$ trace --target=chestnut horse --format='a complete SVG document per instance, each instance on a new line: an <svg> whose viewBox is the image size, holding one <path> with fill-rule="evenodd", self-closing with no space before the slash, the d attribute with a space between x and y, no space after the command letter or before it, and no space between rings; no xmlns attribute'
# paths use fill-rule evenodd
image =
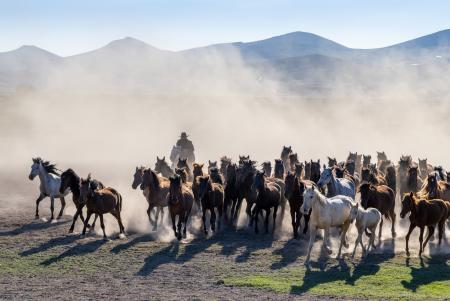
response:
<svg viewBox="0 0 450 301"><path fill-rule="evenodd" d="M86 229L90 218L93 213L99 216L104 239L107 239L103 217L104 214L109 213L117 219L119 226L119 237L121 238L125 236L125 232L120 213L122 209L122 196L114 189L110 187L94 190L90 176L86 179L81 179L80 194L81 199L85 201L87 209L87 216L85 220L82 235L85 235Z"/></svg>
<svg viewBox="0 0 450 301"><path fill-rule="evenodd" d="M424 199L417 199L412 191L408 194L405 194L402 201L402 209L400 215L403 219L409 211L411 213L409 217L410 221L410 226L406 238L406 255L409 256L409 237L415 227L420 227L420 233L419 240L420 244L419 255L420 257L427 243L433 234L436 224L438 224L439 242L439 246L441 243L446 219L448 218L448 212L449 208L443 200L439 199L426 200ZM427 225L428 229L428 236L423 244L423 237L424 229Z"/></svg>
<svg viewBox="0 0 450 301"><path fill-rule="evenodd" d="M189 189L185 184L184 186L179 175L174 176L169 178L170 182L170 185L168 197L168 202L169 210L172 222L172 226L175 236L179 241L182 237L186 238L187 226L188 219L191 211L194 200L194 197L191 189ZM178 217L178 221L177 228L175 225L177 215ZM181 230L182 226L184 223L183 232L182 234Z"/></svg>
<svg viewBox="0 0 450 301"><path fill-rule="evenodd" d="M224 190L222 184L212 182L209 176L200 176L197 180L199 183L199 198L201 202L202 206L202 219L204 232L207 236L208 232L205 220L207 210L211 211L210 212L210 226L213 233L216 228L216 210L217 208L219 218L218 219L218 230L220 230L221 223L223 210L224 196Z"/></svg>

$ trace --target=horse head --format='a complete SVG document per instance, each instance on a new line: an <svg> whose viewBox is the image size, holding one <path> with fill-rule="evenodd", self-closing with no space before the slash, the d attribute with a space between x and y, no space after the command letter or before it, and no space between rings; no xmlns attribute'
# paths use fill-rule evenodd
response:
<svg viewBox="0 0 450 301"><path fill-rule="evenodd" d="M350 212L350 223L353 223L356 218L358 214L359 209L359 205L357 202L356 205L352 206Z"/></svg>
<svg viewBox="0 0 450 301"><path fill-rule="evenodd" d="M182 183L181 178L179 175L175 174L175 175L170 177L169 179L170 183L169 192L169 200L172 204L176 204L181 199L182 195Z"/></svg>
<svg viewBox="0 0 450 301"><path fill-rule="evenodd" d="M409 193L405 193L403 197L401 210L400 215L401 218L405 218L405 217L408 212L412 212L413 208L413 207L415 204L415 197L413 192L412 191Z"/></svg>
<svg viewBox="0 0 450 301"><path fill-rule="evenodd" d="M328 159L328 167L332 167L336 165L337 165L337 159L335 158L327 157Z"/></svg>
<svg viewBox="0 0 450 301"><path fill-rule="evenodd" d="M318 187L322 187L326 185L331 182L332 179L334 175L333 176L333 172L332 168L328 167L329 168L325 168L320 176L320 178L318 182L317 183Z"/></svg>
<svg viewBox="0 0 450 301"><path fill-rule="evenodd" d="M377 160L379 161L383 160L387 160L387 156L384 151L380 152L377 151Z"/></svg>
<svg viewBox="0 0 450 301"><path fill-rule="evenodd" d="M303 193L303 203L301 207L300 208L300 212L303 214L308 214L310 211L312 207L312 204L314 200L317 196L318 192L313 185L311 188L305 188L304 192Z"/></svg>
<svg viewBox="0 0 450 301"><path fill-rule="evenodd" d="M131 185L133 189L137 189L138 186L142 183L144 171L145 171L145 167L141 166L142 167L136 167L135 172L133 176L133 180L132 185Z"/></svg>
<svg viewBox="0 0 450 301"><path fill-rule="evenodd" d="M31 166L31 170L29 175L29 179L32 180L39 174L41 163L42 165L42 159L38 157L36 158L32 158L32 162L33 162Z"/></svg>

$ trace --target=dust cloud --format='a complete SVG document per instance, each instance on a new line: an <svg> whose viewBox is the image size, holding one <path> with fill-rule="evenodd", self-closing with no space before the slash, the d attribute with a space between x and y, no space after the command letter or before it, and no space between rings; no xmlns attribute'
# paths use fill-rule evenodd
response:
<svg viewBox="0 0 450 301"><path fill-rule="evenodd" d="M418 157L427 158L429 163L450 168L450 141L449 128L450 104L449 63L411 64L399 55L351 63L332 68L328 71L307 69L300 79L290 78L277 66L267 63L262 66L244 61L235 48L217 50L206 50L200 54L160 52L143 57L134 52L118 58L116 50L100 53L93 57L76 56L47 74L45 83L33 91L0 97L2 107L0 137L2 146L0 167L1 179L0 202L13 206L21 201L33 206L37 194L38 180L32 183L27 179L32 157L38 156L55 163L63 170L71 167L83 177L91 171L94 177L119 190L125 199L124 218L126 227L132 231L149 233L150 229L145 212L147 205L141 191L130 189L135 166L142 165L153 167L157 156L168 156L181 131L187 131L194 144L197 161L218 160L223 154L237 160L239 153L261 162L278 158L283 145L291 145L301 160L320 159L323 164L327 155L344 161L350 150L376 157L376 151L385 151L390 159L397 161L401 154L411 154L416 162ZM108 219L107 229L116 229L115 220ZM284 229L291 230L287 211ZM74 212L69 196L67 213ZM171 233L167 226L162 233Z"/></svg>

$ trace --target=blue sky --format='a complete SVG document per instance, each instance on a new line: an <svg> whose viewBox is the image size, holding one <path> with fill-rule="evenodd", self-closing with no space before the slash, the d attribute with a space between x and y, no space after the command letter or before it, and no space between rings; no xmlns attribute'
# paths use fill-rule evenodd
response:
<svg viewBox="0 0 450 301"><path fill-rule="evenodd" d="M298 0L240 0L207 1L203 0L121 0L76 0L0 0L0 51L8 51L23 45L35 45L61 55L69 55L98 48L115 39L130 36L140 39L159 48L173 50L185 49L214 43L257 40L294 31L305 31L315 33L350 47L361 48L371 48L385 46L441 30L450 28L450 1L415 1L378 0L374 1L356 0L352 1L342 0L329 1L317 0L304 1Z"/></svg>

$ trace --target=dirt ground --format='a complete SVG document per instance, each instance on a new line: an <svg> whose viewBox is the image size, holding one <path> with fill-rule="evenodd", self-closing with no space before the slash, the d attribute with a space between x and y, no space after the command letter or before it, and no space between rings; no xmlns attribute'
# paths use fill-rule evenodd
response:
<svg viewBox="0 0 450 301"><path fill-rule="evenodd" d="M94 232L81 239L79 233L67 235L72 216L66 215L58 223L51 223L42 219L34 220L34 202L22 200L15 202L0 200L0 299L41 299L88 300L102 298L114 299L165 300L251 300L378 299L410 299L417 292L417 298L446 299L445 292L450 286L449 253L432 242L430 248L439 253L423 262L413 257L411 268L403 252L404 239L390 240L388 228L384 234L386 238L377 250L365 260L351 259L348 253L353 249L345 250L343 261L335 260L337 245L333 239L333 255L330 257L320 252L321 239L317 239L313 252L313 272L307 271L303 265L308 238L303 236L298 240L290 239L288 230L284 235L255 235L253 231L245 228L237 231L227 228L207 238L191 227L195 235L182 242L174 241L169 228L161 229L169 238L164 239L150 231L143 233L129 230L125 239L120 239L114 234L107 242ZM389 282L396 277L388 273L392 267L398 270L400 291L396 295L396 287L392 288L393 292L385 292L379 287L385 281ZM41 204L41 217L49 217L48 200ZM426 287L429 283L439 285L432 290ZM110 219L106 227L117 227ZM412 253L418 254L413 244ZM389 274L384 279L380 275L384 273ZM372 294L373 288L381 292ZM352 249L354 239L349 239ZM379 286L371 282L371 276ZM400 281L406 281L404 285L400 286ZM421 292L421 286L428 289ZM59 210L59 201L55 207ZM75 229L80 231L80 225Z"/></svg>

